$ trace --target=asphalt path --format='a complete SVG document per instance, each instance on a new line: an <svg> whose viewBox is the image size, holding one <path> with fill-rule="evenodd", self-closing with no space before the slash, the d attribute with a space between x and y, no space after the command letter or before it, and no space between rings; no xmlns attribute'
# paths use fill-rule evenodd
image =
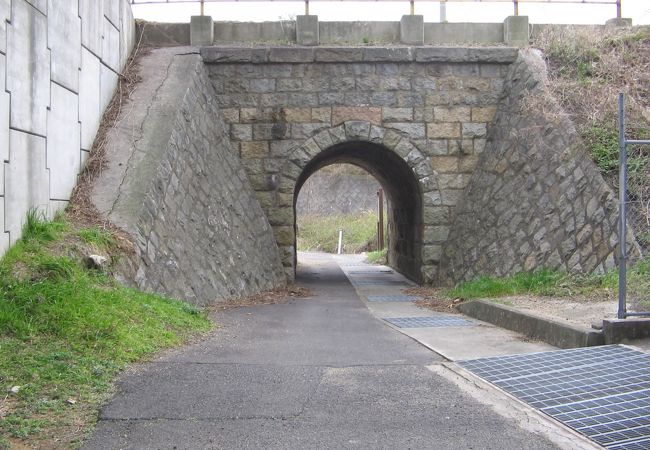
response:
<svg viewBox="0 0 650 450"><path fill-rule="evenodd" d="M97 428L84 447L90 449L301 449L305 448L396 449L548 449L557 447L540 436L518 428L514 421L503 418L427 368L443 360L440 356L376 319L364 305L333 258L323 255L306 255L300 267L297 282L311 289L312 297L282 304L234 309L213 316L219 327L207 340L168 353L156 360L130 370L121 377L116 395L101 411Z"/></svg>

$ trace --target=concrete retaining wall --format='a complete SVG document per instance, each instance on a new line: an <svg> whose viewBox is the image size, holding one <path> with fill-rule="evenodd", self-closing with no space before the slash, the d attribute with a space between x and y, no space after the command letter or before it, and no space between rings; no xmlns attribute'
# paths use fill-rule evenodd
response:
<svg viewBox="0 0 650 450"><path fill-rule="evenodd" d="M114 92L120 70L124 67L135 41L135 25L128 0L33 1L19 0L0 0L0 87L0 157L4 163L0 176L0 256L19 238L29 208L37 208L50 216L66 206L81 167L92 145L103 113Z"/></svg>

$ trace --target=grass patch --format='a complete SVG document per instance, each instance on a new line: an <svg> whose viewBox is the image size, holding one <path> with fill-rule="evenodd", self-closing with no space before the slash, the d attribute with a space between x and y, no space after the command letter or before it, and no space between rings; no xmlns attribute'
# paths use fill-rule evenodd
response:
<svg viewBox="0 0 650 450"><path fill-rule="evenodd" d="M211 323L204 313L190 304L123 287L108 274L85 269L81 261L84 252L96 246L104 247L112 245L112 236L99 230L78 229L60 217L49 223L35 213L29 213L22 240L14 245L0 262L0 387L5 391L15 386L20 387L17 393L8 395L0 405L0 447L8 447L17 440L26 440L33 446L73 447L79 445L89 425L95 420L97 407L110 393L113 379L126 364L143 359L160 349L180 344L192 336L210 330Z"/></svg>
<svg viewBox="0 0 650 450"><path fill-rule="evenodd" d="M386 264L387 262L387 257L386 259L387 252L387 248L382 249L384 250L380 250L369 252L367 254L366 261L371 264Z"/></svg>
<svg viewBox="0 0 650 450"><path fill-rule="evenodd" d="M343 253L356 253L376 249L377 215L373 212L363 212L356 214L344 214L324 216L305 216L298 219L298 226L297 246L299 251L320 251L333 253L337 251L339 229L343 229Z"/></svg>
<svg viewBox="0 0 650 450"><path fill-rule="evenodd" d="M486 276L479 277L471 281L462 283L451 289L444 290L443 295L448 298L465 300L481 298L494 298L518 295L536 295L562 297L574 296L578 295L614 299L618 289L618 274L616 270L600 275L574 275L546 269L530 272L522 272L508 277L498 278ZM650 310L650 257L646 257L628 270L628 283L629 305L638 310Z"/></svg>

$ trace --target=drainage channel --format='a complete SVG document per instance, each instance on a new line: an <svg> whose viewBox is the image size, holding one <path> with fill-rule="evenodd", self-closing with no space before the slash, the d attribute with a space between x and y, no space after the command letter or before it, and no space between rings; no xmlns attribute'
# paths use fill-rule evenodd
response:
<svg viewBox="0 0 650 450"><path fill-rule="evenodd" d="M650 450L650 354L626 346L612 345L563 350L543 351L473 359L453 358L459 366L499 388L607 449ZM403 295L400 288L409 286L382 266L376 268L360 262L347 260L339 263L355 288L367 291L374 288L373 294L358 292L368 300L368 305L386 305L389 311L410 312L409 316L384 316L379 318L421 341L418 337L427 329L480 326L485 328L485 324L449 314L432 314L405 306L420 299L416 296ZM459 336L469 338L467 331Z"/></svg>

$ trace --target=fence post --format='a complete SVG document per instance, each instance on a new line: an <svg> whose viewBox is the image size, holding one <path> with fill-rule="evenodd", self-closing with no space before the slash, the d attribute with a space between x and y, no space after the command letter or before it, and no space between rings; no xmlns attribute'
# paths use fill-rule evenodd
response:
<svg viewBox="0 0 650 450"><path fill-rule="evenodd" d="M517 0L513 0L514 8L514 15L517 16L519 15L519 1Z"/></svg>
<svg viewBox="0 0 650 450"><path fill-rule="evenodd" d="M618 311L617 318L622 319L627 317L626 298L626 261L627 257L626 230L627 173L627 148L625 133L625 124L624 93L619 93L618 103L619 123L619 231L619 254L618 295Z"/></svg>
<svg viewBox="0 0 650 450"><path fill-rule="evenodd" d="M440 0L439 6L440 10L440 23L444 23L447 22L446 13L447 0Z"/></svg>
<svg viewBox="0 0 650 450"><path fill-rule="evenodd" d="M616 5L617 13L616 17L619 19L622 18L622 4L621 6L622 0L616 0Z"/></svg>

